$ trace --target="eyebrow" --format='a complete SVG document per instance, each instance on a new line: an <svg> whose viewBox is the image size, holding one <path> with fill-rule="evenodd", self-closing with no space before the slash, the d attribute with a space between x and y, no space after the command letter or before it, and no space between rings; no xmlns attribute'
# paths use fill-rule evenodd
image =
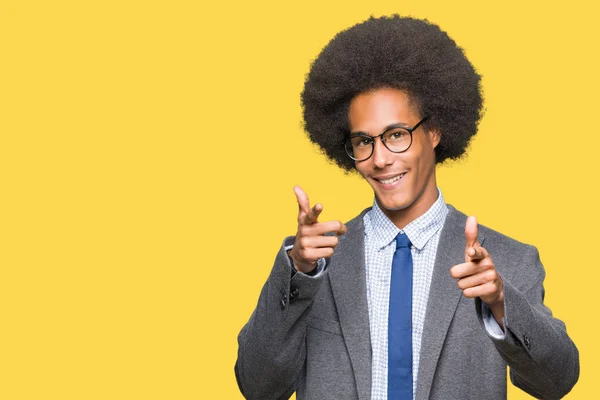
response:
<svg viewBox="0 0 600 400"><path fill-rule="evenodd" d="M391 129L397 128L401 128L405 129L409 128L408 124L403 123L401 122L397 122L399 123L394 123L387 126L386 126L382 132L383 133ZM376 135L372 136L367 133L368 132L360 131L351 132L350 133L351 136L362 135L373 137L378 136Z"/></svg>

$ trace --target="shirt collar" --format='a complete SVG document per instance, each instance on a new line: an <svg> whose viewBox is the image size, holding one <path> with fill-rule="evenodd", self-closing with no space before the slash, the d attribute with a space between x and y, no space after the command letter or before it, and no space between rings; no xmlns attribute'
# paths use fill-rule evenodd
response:
<svg viewBox="0 0 600 400"><path fill-rule="evenodd" d="M438 198L430 208L425 213L409 223L403 230L398 229L395 225L385 214L381 209L375 200L372 208L368 214L370 229L366 230L367 235L372 235L371 240L378 250L387 246L394 241L399 232L404 232L408 237L413 246L421 250L436 232L443 226L448 209L440 189L438 187Z"/></svg>

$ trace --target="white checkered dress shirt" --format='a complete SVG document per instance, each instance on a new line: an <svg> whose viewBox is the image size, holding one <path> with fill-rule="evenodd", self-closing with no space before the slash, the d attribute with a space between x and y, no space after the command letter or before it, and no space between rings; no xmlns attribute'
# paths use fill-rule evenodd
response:
<svg viewBox="0 0 600 400"><path fill-rule="evenodd" d="M389 296L393 255L395 251L395 238L400 231L381 210L375 201L372 209L364 215L365 237L366 278L372 353L372 387L371 396L372 400L387 400L388 356L388 324ZM403 229L412 244L411 251L413 262L412 336L413 340L413 399L415 395L423 328L430 287L440 233L449 210L439 189L439 195L437 200L426 213L413 221Z"/></svg>

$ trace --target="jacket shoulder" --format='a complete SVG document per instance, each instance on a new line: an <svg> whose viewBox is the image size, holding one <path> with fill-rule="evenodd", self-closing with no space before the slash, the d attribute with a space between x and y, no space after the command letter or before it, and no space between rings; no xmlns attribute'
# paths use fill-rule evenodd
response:
<svg viewBox="0 0 600 400"><path fill-rule="evenodd" d="M534 248L529 244L525 243L508 236L487 226L479 224L479 235L487 242L491 242L495 245L501 245L504 247L525 249L526 248ZM449 211L446 222L455 225L462 227L463 231L467 219L467 215L448 204Z"/></svg>

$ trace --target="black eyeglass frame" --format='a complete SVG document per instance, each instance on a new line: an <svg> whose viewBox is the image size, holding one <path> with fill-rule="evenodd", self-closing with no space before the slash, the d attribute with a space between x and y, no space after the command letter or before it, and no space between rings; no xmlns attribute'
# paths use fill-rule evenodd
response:
<svg viewBox="0 0 600 400"><path fill-rule="evenodd" d="M351 135L343 141L343 146L347 155L352 159L356 161L364 161L368 159L373 155L375 139L379 137L384 146L391 152L396 154L405 152L409 150L412 145L413 137L413 132L426 121L429 119L429 116L425 116L414 126L411 128L407 128L399 124L394 125L389 127L382 133L378 135L374 136L370 136L362 133ZM386 142L383 137L387 133L391 130L399 128L404 129L409 133L410 137L410 143L406 149L399 151L395 151L391 149L387 146ZM347 143L352 139L358 137L359 137L371 140L371 151L369 155L365 158L358 159L351 155L347 147Z"/></svg>

